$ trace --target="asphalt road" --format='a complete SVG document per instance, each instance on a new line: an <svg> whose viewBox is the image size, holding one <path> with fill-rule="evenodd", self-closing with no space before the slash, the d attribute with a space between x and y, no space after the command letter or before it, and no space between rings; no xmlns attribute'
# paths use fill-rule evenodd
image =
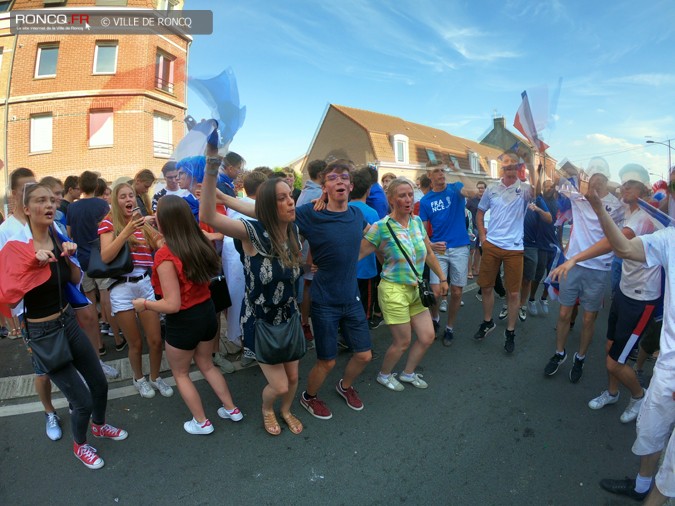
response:
<svg viewBox="0 0 675 506"><path fill-rule="evenodd" d="M297 402L294 411L306 426L299 437L285 429L278 438L264 433L260 411L260 393L265 380L257 366L226 376L237 403L246 416L239 424L217 418L218 401L203 380L196 383L216 432L208 436L189 436L181 426L190 416L177 392L172 398L143 399L136 395L109 401L108 421L130 431L126 441L93 441L107 465L99 471L88 470L73 457L67 410L60 413L64 422L64 439L54 443L45 438L42 412L0 418L0 504L193 505L218 504L259 505L378 505L383 504L460 505L619 505L636 503L604 492L597 484L602 477L634 476L639 460L630 453L635 431L634 424L621 424L618 419L629 398L625 390L618 404L593 412L586 403L605 388L604 348L607 308L600 315L582 381L575 385L568 382L569 358L555 377L545 378L542 371L554 348L556 304L548 317L536 316L517 326L516 351L511 357L503 353L503 322L480 344L471 338L480 322L480 304L471 292L465 294L453 346L445 349L438 340L424 359L422 374L430 386L426 391L407 386L404 392L390 392L374 381L381 359L372 362L356 385L366 407L361 413L350 410L333 388L349 355L341 354L336 368L320 394L335 413L330 421L315 420ZM374 347L382 356L390 339L385 325L374 331ZM311 350L301 363L301 389L314 358ZM579 329L573 329L568 350L574 352L578 343Z"/></svg>

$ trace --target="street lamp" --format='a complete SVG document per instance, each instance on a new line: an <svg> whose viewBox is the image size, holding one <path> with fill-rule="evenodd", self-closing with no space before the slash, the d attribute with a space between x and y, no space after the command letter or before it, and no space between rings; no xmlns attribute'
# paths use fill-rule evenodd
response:
<svg viewBox="0 0 675 506"><path fill-rule="evenodd" d="M647 144L660 144L668 147L668 174L670 174L671 168L672 167L671 160L671 150L675 148L671 148L671 140L673 140L674 139L669 139L665 142L661 142L657 141L649 140L646 141Z"/></svg>

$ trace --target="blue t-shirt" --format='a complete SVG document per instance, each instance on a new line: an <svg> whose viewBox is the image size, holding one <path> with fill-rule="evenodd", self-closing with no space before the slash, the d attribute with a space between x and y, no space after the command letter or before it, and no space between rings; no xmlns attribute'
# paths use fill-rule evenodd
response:
<svg viewBox="0 0 675 506"><path fill-rule="evenodd" d="M311 285L311 293L312 301L322 304L338 305L351 304L360 300L357 279L357 261L364 229L368 225L361 211L355 207L348 207L345 212L315 211L312 204L306 204L296 209L296 223L302 236L309 242L313 261L318 267Z"/></svg>
<svg viewBox="0 0 675 506"><path fill-rule="evenodd" d="M466 227L465 216L466 199L461 193L463 183L457 182L452 184L448 184L442 192L429 191L420 202L420 217L423 221L431 223L432 231L431 242L445 242L447 248L452 248L469 245L470 242Z"/></svg>
<svg viewBox="0 0 675 506"><path fill-rule="evenodd" d="M377 277L377 272L376 257L374 253L372 253L358 262L357 269L357 279L369 279ZM377 212L365 203L360 201L349 202L349 206L353 206L359 208L363 214L367 222L371 225L379 220Z"/></svg>
<svg viewBox="0 0 675 506"><path fill-rule="evenodd" d="M537 239L538 248L549 251L555 251L555 248L551 244L558 245L558 239L555 224L558 213L558 207L556 199L546 199L544 196L544 200L553 219L550 224L546 223L541 219L539 223L539 229Z"/></svg>
<svg viewBox="0 0 675 506"><path fill-rule="evenodd" d="M543 221L540 216L536 211L533 211L528 208L524 218L524 226L523 243L525 247L539 248L539 241L538 234L540 229L540 225ZM535 199L535 204L540 208L548 212L549 210L544 200L540 195Z"/></svg>
<svg viewBox="0 0 675 506"><path fill-rule="evenodd" d="M383 218L388 214L389 210L389 205L385 194L383 189L379 183L373 183L371 186L369 195L366 200L366 204L372 208L377 212L379 219Z"/></svg>
<svg viewBox="0 0 675 506"><path fill-rule="evenodd" d="M91 242L98 238L98 230L99 224L109 212L109 206L107 202L100 198L96 197L79 199L68 206L68 211L66 216L67 224L70 227L72 240L77 244L77 257L84 271L88 270L88 265L91 249Z"/></svg>

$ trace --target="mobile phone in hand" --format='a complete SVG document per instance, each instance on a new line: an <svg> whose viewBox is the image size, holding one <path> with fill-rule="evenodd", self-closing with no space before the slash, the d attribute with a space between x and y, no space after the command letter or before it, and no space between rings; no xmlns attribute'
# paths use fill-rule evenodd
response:
<svg viewBox="0 0 675 506"><path fill-rule="evenodd" d="M140 207L136 207L132 209L132 220L135 221L142 218L142 214L140 210Z"/></svg>

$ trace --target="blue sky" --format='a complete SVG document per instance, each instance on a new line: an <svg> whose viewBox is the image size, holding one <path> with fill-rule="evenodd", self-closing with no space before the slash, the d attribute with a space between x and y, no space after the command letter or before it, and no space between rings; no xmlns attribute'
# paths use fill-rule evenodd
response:
<svg viewBox="0 0 675 506"><path fill-rule="evenodd" d="M194 77L211 77L230 66L237 77L241 105L247 106L247 119L229 148L245 156L248 166L282 166L305 153L329 102L393 115L444 130L459 136L478 140L490 129L495 112L504 116L511 127L524 90L554 92L562 77L559 100L543 134L552 156L585 166L592 155L605 155L615 175L625 163L638 162L656 175L666 172L668 147L644 144L648 137L658 142L675 137L675 3L669 0L593 2L572 0L464 0L367 1L363 0L310 1L234 0L221 1L186 0L185 9L211 9L214 13L214 35L195 36L190 55L189 74ZM194 94L189 93L189 112L199 119L206 111ZM538 105L533 95L534 116L547 117L547 100Z"/></svg>

